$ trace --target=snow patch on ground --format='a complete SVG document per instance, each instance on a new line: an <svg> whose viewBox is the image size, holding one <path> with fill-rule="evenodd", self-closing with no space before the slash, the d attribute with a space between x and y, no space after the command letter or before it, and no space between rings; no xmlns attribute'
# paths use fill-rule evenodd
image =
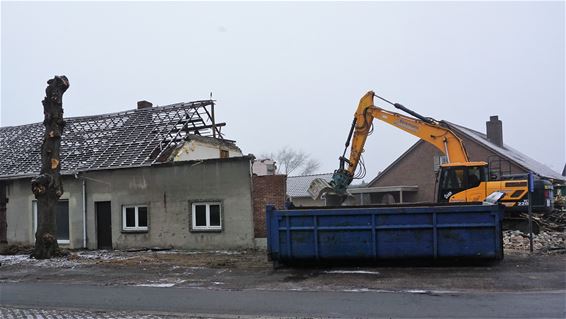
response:
<svg viewBox="0 0 566 319"><path fill-rule="evenodd" d="M27 261L27 259L30 259L29 255L0 255L0 263L3 265L11 265L16 264L23 263Z"/></svg>
<svg viewBox="0 0 566 319"><path fill-rule="evenodd" d="M135 286L142 287L149 287L168 288L173 287L179 284L183 283L187 280L177 280L172 282L162 281L151 281L144 283L135 284Z"/></svg>
<svg viewBox="0 0 566 319"><path fill-rule="evenodd" d="M0 255L0 263L2 266L15 265L28 265L40 267L59 268L72 268L77 266L79 264L75 261L69 260L66 258L56 258L41 260L31 258L27 255Z"/></svg>
<svg viewBox="0 0 566 319"><path fill-rule="evenodd" d="M134 286L143 287L152 287L167 288L175 286L175 284L173 283L145 283L143 284L137 284Z"/></svg>
<svg viewBox="0 0 566 319"><path fill-rule="evenodd" d="M426 290L422 290L414 289L412 290L406 290L403 292L418 294L425 294L430 292Z"/></svg>
<svg viewBox="0 0 566 319"><path fill-rule="evenodd" d="M422 294L452 294L457 293L457 291L441 290L423 290L419 289L399 290L376 289L361 288L357 289L346 289L341 291L348 292L362 292L385 293L401 293Z"/></svg>
<svg viewBox="0 0 566 319"><path fill-rule="evenodd" d="M190 251L180 250L170 249L172 250L168 250L154 251L154 253L161 254L181 254L186 255L207 254L211 254L209 253L220 255L239 255L243 253L239 251L227 250L205 251Z"/></svg>
<svg viewBox="0 0 566 319"><path fill-rule="evenodd" d="M41 267L64 268L73 268L79 266L99 263L109 261L113 262L133 259L148 256L146 257L156 256L153 254L166 254L189 255L203 254L226 255L242 255L240 251L219 250L215 251L185 251L177 250L155 251L148 250L132 252L117 250L83 250L79 251L72 251L68 256L48 259L44 260L38 260L30 258L28 254L10 255L0 255L0 264L5 266L12 265L27 265ZM205 267L188 267L189 270L205 269Z"/></svg>
<svg viewBox="0 0 566 319"><path fill-rule="evenodd" d="M84 251L72 252L67 256L41 260L30 258L28 254L22 255L0 255L0 264L5 266L12 265L25 265L41 267L60 268L72 268L87 264L92 264L101 261L106 261L113 260L111 261L123 260L131 258L136 255L127 256L122 254L124 252L100 250L94 250L92 251Z"/></svg>
<svg viewBox="0 0 566 319"><path fill-rule="evenodd" d="M359 289L346 289L342 291L347 292L366 292L373 291L367 288L361 288Z"/></svg>
<svg viewBox="0 0 566 319"><path fill-rule="evenodd" d="M326 271L323 273L332 274L363 274L380 275L380 273L375 271L366 271L358 270L354 271L346 270L334 270L330 271Z"/></svg>
<svg viewBox="0 0 566 319"><path fill-rule="evenodd" d="M103 250L88 250L86 251L80 251L75 254L74 254L82 259L93 260L124 260L128 258L127 256L121 255L125 253L119 251Z"/></svg>
<svg viewBox="0 0 566 319"><path fill-rule="evenodd" d="M456 293L456 291L442 290L427 290L414 289L410 290L403 290L398 292L400 292L418 294L452 294Z"/></svg>

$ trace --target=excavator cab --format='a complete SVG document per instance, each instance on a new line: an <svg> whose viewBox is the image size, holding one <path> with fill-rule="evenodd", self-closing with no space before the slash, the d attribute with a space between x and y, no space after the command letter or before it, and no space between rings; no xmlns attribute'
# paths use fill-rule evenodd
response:
<svg viewBox="0 0 566 319"><path fill-rule="evenodd" d="M488 165L484 162L467 162L465 163L453 163L441 165L438 180L437 201L440 202L469 201L469 194L464 194L465 191L471 192L475 189L483 195L485 194L485 190L481 188L482 183L488 182ZM457 194L459 196L453 196Z"/></svg>

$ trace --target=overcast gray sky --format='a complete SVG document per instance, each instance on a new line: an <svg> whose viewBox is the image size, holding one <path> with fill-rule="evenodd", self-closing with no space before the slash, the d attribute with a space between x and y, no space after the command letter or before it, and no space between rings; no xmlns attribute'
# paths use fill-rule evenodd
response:
<svg viewBox="0 0 566 319"><path fill-rule="evenodd" d="M322 163L319 172L332 172L337 166L358 100L368 89L425 115L446 120L483 132L490 115L498 115L503 122L505 143L560 172L565 165L565 2L435 2L289 3L103 2L81 3L71 2L23 3L2 1L1 6L1 99L0 126L9 126L42 121L42 101L47 80L54 75L67 75L71 85L64 98L65 116L91 115L133 109L138 100L145 99L160 105L208 98L211 91L217 102L217 120L227 122L226 137L235 140L245 153L264 154L288 146L308 152ZM366 144L365 159L369 181L415 142L416 138L379 122Z"/></svg>

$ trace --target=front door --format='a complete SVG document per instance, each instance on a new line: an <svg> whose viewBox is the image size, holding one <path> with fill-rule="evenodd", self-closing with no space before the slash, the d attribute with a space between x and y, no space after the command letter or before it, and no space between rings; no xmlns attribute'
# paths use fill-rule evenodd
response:
<svg viewBox="0 0 566 319"><path fill-rule="evenodd" d="M97 238L97 244L98 249L112 249L112 238L111 215L111 202L107 201L102 202L96 202L95 205L96 216Z"/></svg>

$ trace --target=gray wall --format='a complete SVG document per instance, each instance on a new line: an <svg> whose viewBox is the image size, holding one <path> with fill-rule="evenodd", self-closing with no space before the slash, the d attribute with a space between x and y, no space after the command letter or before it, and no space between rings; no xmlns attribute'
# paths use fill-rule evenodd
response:
<svg viewBox="0 0 566 319"><path fill-rule="evenodd" d="M7 216L7 240L9 244L13 244L32 245L35 241L33 229L32 201L36 200L31 190L31 178L7 181L7 192L8 202L6 206ZM83 229L82 206L82 191L81 182L72 177L64 176L63 183L64 193L59 200L68 200L69 204L69 233L70 243L61 247L82 248Z"/></svg>
<svg viewBox="0 0 566 319"><path fill-rule="evenodd" d="M86 181L87 207L87 245L89 249L97 249L95 206L96 201L110 201L112 214L112 237L113 247L119 249L145 247L170 247L184 249L229 249L250 248L254 246L253 214L252 209L250 159L246 157L168 164L152 167L98 171L79 174L79 180L66 176L63 181L65 192L61 199L69 199L70 231L70 248L79 248L83 246L82 180ZM31 192L29 179L11 181L8 188L9 203L7 207L8 223L8 243L13 244L33 244L32 221L32 202L34 198ZM222 232L194 232L190 231L191 215L191 201L222 201ZM122 205L146 204L149 209L149 231L142 233L127 233L122 231Z"/></svg>

